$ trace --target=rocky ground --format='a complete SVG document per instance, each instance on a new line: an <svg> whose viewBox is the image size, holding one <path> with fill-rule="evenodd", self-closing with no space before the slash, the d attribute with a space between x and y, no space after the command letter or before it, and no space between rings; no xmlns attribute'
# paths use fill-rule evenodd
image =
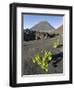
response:
<svg viewBox="0 0 74 90"><path fill-rule="evenodd" d="M28 75L43 74L50 74L59 73L63 73L63 41L62 43L63 40L61 35L59 36L54 37L56 38L49 38L45 40L36 40L25 42L24 40L23 45L23 51L22 55L23 53L22 58L23 56L22 61L22 75ZM54 54L54 58L53 59L49 64L48 72L46 72L39 67L38 65L33 63L32 61L32 57L34 57L37 53L38 52L41 54L43 54L44 49L45 50L50 51ZM55 39L59 39L60 41L60 46L58 48L54 49L53 47L53 43Z"/></svg>

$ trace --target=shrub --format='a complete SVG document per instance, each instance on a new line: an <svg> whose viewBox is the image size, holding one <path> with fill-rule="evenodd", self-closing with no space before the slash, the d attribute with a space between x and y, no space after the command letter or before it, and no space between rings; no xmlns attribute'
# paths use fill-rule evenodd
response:
<svg viewBox="0 0 74 90"><path fill-rule="evenodd" d="M60 44L60 43L59 39L58 39L54 41L53 44L53 48L57 48Z"/></svg>
<svg viewBox="0 0 74 90"><path fill-rule="evenodd" d="M41 68L42 69L46 71L47 73L48 71L48 65L50 60L51 62L52 58L52 53L50 51L46 51L45 49L44 54L42 57L38 52L36 56L32 58L32 62L35 63L37 63Z"/></svg>

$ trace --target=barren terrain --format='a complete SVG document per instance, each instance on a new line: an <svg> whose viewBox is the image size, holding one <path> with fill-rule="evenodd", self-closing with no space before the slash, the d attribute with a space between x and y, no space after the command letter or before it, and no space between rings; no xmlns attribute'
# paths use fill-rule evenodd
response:
<svg viewBox="0 0 74 90"><path fill-rule="evenodd" d="M49 38L44 40L35 40L26 42L25 40L23 43L23 52L22 55L23 53L22 57L23 55L22 64L22 75L28 75L43 74L50 74L59 73L63 73L63 40L62 35L60 35L53 38ZM43 55L43 51L45 50L50 51L53 53L54 57L53 59L49 64L48 72L46 72L39 67L38 65L33 63L32 61L32 57L34 57L38 52L42 55ZM53 43L55 39L59 39L60 41L60 46L58 48L54 49L53 47Z"/></svg>

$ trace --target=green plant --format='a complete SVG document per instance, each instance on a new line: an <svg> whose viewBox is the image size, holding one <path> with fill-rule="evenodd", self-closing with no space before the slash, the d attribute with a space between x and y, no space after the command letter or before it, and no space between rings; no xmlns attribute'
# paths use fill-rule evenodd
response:
<svg viewBox="0 0 74 90"><path fill-rule="evenodd" d="M60 44L60 43L59 39L56 39L53 43L53 48L57 48Z"/></svg>
<svg viewBox="0 0 74 90"><path fill-rule="evenodd" d="M53 56L51 52L50 51L46 51L45 49L44 54L42 57L38 52L36 56L32 58L33 63L37 63L41 68L47 72L48 72L48 67L49 61L53 60L52 59L52 55Z"/></svg>
<svg viewBox="0 0 74 90"><path fill-rule="evenodd" d="M32 58L33 63L37 62L40 66L41 62L41 57L39 53L38 52L36 56Z"/></svg>

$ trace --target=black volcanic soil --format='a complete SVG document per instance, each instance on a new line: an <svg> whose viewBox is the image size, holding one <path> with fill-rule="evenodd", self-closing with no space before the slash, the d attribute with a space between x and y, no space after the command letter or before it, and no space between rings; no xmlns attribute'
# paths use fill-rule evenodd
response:
<svg viewBox="0 0 74 90"><path fill-rule="evenodd" d="M49 38L45 40L35 40L26 42L25 40L23 43L23 52L22 55L23 53L22 67L22 75L28 75L43 74L50 74L59 73L63 73L63 48L62 43L63 45L62 35L58 35L60 36L57 36L53 38ZM48 72L46 72L39 67L38 65L33 63L32 61L32 57L34 57L37 53L38 52L41 54L43 54L43 50L51 51L54 55L54 56L53 60L49 63L49 67ZM52 43L55 39L59 39L61 44L61 46L55 49L52 47ZM56 64L55 62L56 60Z"/></svg>

